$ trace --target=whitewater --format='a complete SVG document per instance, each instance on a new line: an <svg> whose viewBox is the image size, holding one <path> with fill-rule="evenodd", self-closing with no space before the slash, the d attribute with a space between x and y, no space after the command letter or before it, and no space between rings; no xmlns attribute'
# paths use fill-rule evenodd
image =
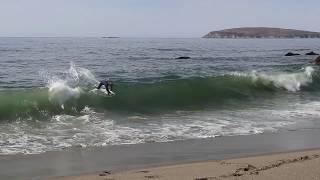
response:
<svg viewBox="0 0 320 180"><path fill-rule="evenodd" d="M319 118L320 100L319 96L320 80L320 68L309 63L311 56L286 57L282 56L288 49L304 52L320 50L319 40L216 40L194 39L111 39L89 38L20 38L5 38L0 45L0 64L2 68L0 78L0 154L30 154L62 150L68 148L80 147L80 148L169 141L226 136L235 136L311 128L320 128ZM115 96L109 97L95 90L100 80L109 78L114 82ZM174 57L181 56L191 56L190 60L179 60Z"/></svg>

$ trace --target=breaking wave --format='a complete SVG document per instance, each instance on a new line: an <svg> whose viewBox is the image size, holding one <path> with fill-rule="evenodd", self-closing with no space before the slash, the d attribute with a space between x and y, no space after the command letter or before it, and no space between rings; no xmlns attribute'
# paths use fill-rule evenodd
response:
<svg viewBox="0 0 320 180"><path fill-rule="evenodd" d="M296 93L300 91L311 91L318 87L320 82L315 69L311 67L307 67L298 72L290 73L280 73L268 74L255 72L245 73L233 73L208 77L195 77L187 79L177 79L173 81L166 81L150 83L116 83L115 90L117 96L109 97L91 90L94 90L98 82L94 75L88 69L77 67L71 62L70 69L58 76L44 71L39 74L46 83L46 87L30 89L16 90L4 90L0 91L0 120L29 119L46 119L55 115L62 114L74 115L80 112L86 107L94 108L95 110L108 111L151 112L159 112L171 110L176 110L204 108L209 106L218 107L225 103L236 102L235 104L247 103L249 99L262 98L268 98L277 93Z"/></svg>

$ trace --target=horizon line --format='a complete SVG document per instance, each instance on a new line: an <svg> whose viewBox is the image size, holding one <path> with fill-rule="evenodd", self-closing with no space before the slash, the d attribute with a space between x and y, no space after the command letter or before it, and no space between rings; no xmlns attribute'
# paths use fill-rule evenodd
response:
<svg viewBox="0 0 320 180"><path fill-rule="evenodd" d="M128 38L156 38L171 39L188 38L203 38L201 37L162 37L150 36L146 37L132 36L123 36L125 37L117 36L0 36L0 38L94 38L111 39Z"/></svg>

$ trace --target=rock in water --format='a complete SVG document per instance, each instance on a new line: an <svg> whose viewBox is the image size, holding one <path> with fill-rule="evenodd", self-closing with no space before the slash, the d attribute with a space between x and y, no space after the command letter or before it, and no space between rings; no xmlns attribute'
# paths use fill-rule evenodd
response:
<svg viewBox="0 0 320 180"><path fill-rule="evenodd" d="M320 55L312 51L308 53L305 54L308 55Z"/></svg>
<svg viewBox="0 0 320 180"><path fill-rule="evenodd" d="M190 59L190 57L186 56L182 56L175 58L176 59Z"/></svg>
<svg viewBox="0 0 320 180"><path fill-rule="evenodd" d="M301 54L295 53L290 52L284 55L287 56L296 56Z"/></svg>
<svg viewBox="0 0 320 180"><path fill-rule="evenodd" d="M313 64L320 65L320 56L319 56L313 61L311 62L315 63Z"/></svg>

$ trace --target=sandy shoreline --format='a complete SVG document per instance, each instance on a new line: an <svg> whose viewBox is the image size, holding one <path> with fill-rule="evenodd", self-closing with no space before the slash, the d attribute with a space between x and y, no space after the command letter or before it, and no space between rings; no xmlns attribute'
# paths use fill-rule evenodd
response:
<svg viewBox="0 0 320 180"><path fill-rule="evenodd" d="M104 172L99 172L86 175L52 178L56 180L83 180L87 179L94 180L124 180L128 179L133 180L151 179L160 180L208 180L231 179L255 179L259 180L278 179L288 180L299 179L320 179L320 149L313 150L308 150L295 152L281 153L241 158L204 162L190 163L175 165L163 166L159 167L117 172L114 173L110 171Z"/></svg>
<svg viewBox="0 0 320 180"><path fill-rule="evenodd" d="M316 163L320 167L318 157L320 154L320 131L317 129L307 129L309 130L290 131L242 136L221 137L202 139L197 139L159 143L152 143L129 145L124 145L89 148L74 148L63 151L51 152L47 152L42 154L26 155L0 155L0 179L20 180L33 179L74 179L135 179L192 179L201 178L226 176L236 172L238 168L245 168L241 165L251 164L254 168L249 165L250 172L254 172L258 170L259 176L268 171L285 168L298 165L301 169L288 171L288 173L292 172L299 172L299 175L305 171L313 170L315 167L307 165ZM254 156L258 156L263 154L270 154L273 156L267 159L255 160L251 158ZM282 162L279 168L270 168L264 172L259 170L267 167L277 165L277 161ZM306 179L312 179L313 175L320 177L320 175L312 172L307 172L311 177ZM111 172L111 176L107 173L101 174L107 176L98 176L105 171ZM276 154L280 152L293 152L284 156L285 153ZM246 177L247 174L235 177L240 178ZM232 176L224 177L225 178L235 178ZM314 172L320 172L317 168ZM249 178L254 177L259 177L250 175ZM249 157L244 159L240 157Z"/></svg>

